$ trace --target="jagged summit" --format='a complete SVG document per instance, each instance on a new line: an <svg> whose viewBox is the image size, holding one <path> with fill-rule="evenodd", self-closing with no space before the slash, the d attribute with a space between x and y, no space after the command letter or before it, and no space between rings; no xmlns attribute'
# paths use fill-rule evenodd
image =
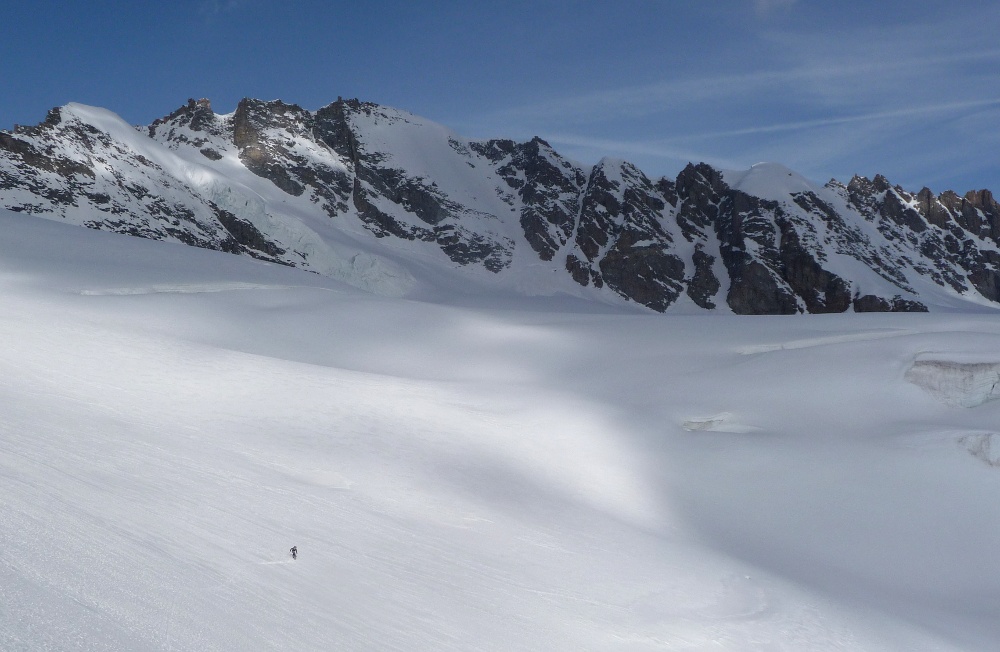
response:
<svg viewBox="0 0 1000 652"><path fill-rule="evenodd" d="M41 124L0 133L0 207L95 228L247 255L336 277L377 293L419 296L422 288L445 283L456 291L570 295L610 303L635 303L657 311L711 309L758 314L950 308L1000 301L1000 207L990 191L909 193L880 175L818 185L779 164L761 162L744 171L719 171L704 163L687 165L675 179L652 179L629 162L608 157L589 167L564 158L544 140L467 139L440 125L401 110L343 97L314 111L290 103L243 98L231 114L215 114L208 99L193 99L139 131L107 110L72 103L52 110Z"/></svg>

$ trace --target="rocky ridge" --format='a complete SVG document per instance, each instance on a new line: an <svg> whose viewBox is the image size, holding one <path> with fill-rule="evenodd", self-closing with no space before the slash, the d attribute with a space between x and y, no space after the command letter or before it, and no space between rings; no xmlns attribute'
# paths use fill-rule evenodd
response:
<svg viewBox="0 0 1000 652"><path fill-rule="evenodd" d="M106 111L74 104L52 110L40 125L0 132L0 207L98 229L235 253L331 275L374 291L405 294L414 270L427 264L495 284L511 283L613 301L634 302L660 312L683 305L748 314L782 314L857 311L921 311L956 299L1000 303L1000 206L989 191L910 193L880 176L818 186L775 164L761 164L743 172L721 172L706 164L689 165L674 179L651 179L630 163L607 159L588 167L565 159L543 140L469 140L407 112L343 98L314 112L279 101L242 100L232 114L216 114L207 100L194 100L139 130Z"/></svg>

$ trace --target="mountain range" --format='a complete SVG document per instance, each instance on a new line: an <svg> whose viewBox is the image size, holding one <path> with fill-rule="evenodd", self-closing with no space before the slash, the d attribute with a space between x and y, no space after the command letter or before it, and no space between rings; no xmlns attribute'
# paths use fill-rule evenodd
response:
<svg viewBox="0 0 1000 652"><path fill-rule="evenodd" d="M110 111L73 103L51 110L41 124L0 132L0 208L91 228L252 256L263 261L302 268L388 296L419 296L422 288L447 283L459 292L500 291L522 295L569 296L615 305L632 304L660 312L718 311L758 314L952 310L1000 303L1000 207L990 191L908 192L881 175L817 184L778 164L762 163L743 171L722 171L704 163L687 165L675 178L651 178L629 162L605 158L592 167L569 160L539 137L523 143L507 139L472 140L408 112L356 100L339 100L314 111L280 101L242 100L231 114L215 114L208 100L193 100L147 126L132 126Z"/></svg>

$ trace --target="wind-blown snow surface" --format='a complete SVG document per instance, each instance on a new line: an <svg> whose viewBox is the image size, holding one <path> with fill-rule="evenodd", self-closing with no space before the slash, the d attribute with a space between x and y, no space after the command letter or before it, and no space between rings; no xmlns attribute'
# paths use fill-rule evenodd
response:
<svg viewBox="0 0 1000 652"><path fill-rule="evenodd" d="M573 303L553 308L508 297L504 309L476 306L379 298L312 274L209 251L118 236L3 213L0 232L0 650L991 650L1000 638L1000 500L1000 471L990 445L1000 445L1000 401L967 408L950 406L904 378L916 359L996 362L1000 331L996 315L892 314L762 317L602 314Z"/></svg>

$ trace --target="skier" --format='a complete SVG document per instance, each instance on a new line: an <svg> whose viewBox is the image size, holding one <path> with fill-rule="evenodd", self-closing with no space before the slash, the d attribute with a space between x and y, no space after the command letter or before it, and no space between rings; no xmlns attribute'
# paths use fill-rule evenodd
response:
<svg viewBox="0 0 1000 652"><path fill-rule="evenodd" d="M293 545L290 549L290 553L293 560L297 560L297 547Z"/></svg>

